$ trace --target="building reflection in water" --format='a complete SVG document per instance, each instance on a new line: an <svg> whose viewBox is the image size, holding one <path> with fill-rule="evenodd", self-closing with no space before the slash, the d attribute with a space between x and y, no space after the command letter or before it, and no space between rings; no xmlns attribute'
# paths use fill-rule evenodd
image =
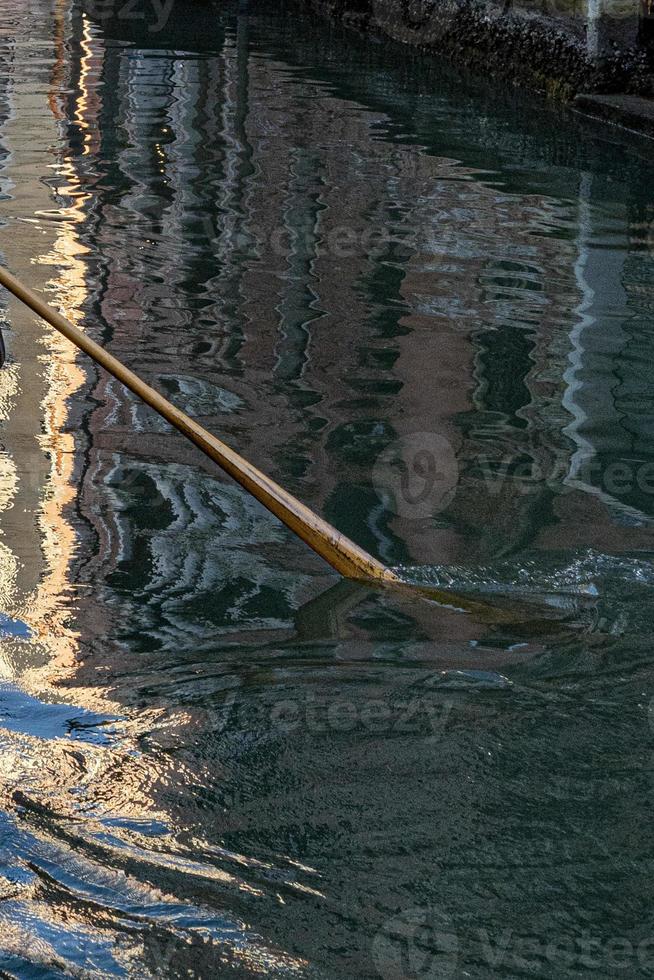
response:
<svg viewBox="0 0 654 980"><path fill-rule="evenodd" d="M0 506L3 512L0 581L2 611L3 721L0 736L0 788L9 812L19 805L28 834L13 841L9 876L22 875L15 902L4 900L1 910L4 954L45 966L62 957L55 906L42 892L41 877L51 866L59 880L76 880L75 906L64 901L68 935L73 937L73 958L101 969L133 966L135 956L145 957L154 972L158 953L173 965L176 957L164 930L145 939L118 935L84 913L86 881L101 881L114 908L140 907L145 915L184 915L195 924L201 947L191 955L200 964L212 936L220 945L223 962L232 959L256 973L278 968L293 973L300 962L266 945L237 918L212 915L191 902L172 903L150 882L166 874L191 875L210 889L243 891L256 898L262 891L224 868L222 857L199 863L189 858L198 848L180 848L158 860L148 843L150 828L158 825L158 837L165 841L170 814L155 801L169 781L187 779L183 767L155 754L145 761L137 743L160 712L142 710L136 720L122 713L96 659L85 672L84 661L110 642L112 611L85 593L86 581L78 572L92 551L89 534L74 516L85 507L88 481L83 453L93 439L93 399L85 401L87 391L106 393L92 367L81 363L71 346L12 302L4 316L12 362L0 376L0 399L5 447L0 465ZM55 60L46 74L44 57L30 78L24 78L26 44L33 43L33 10L13 10L11 39L3 60L2 127L4 203L3 258L16 274L42 292L74 322L84 327L93 289L94 262L84 238L98 197L89 188L98 144L104 50L86 17L81 18L67 0L57 0L54 12L37 23L46 52L54 36ZM105 853L100 861L83 853L91 841ZM67 148L70 127L81 136L81 146ZM141 861L146 863L125 879L123 867ZM112 838L105 820L109 814L117 823ZM75 91L72 114L65 116L71 90ZM77 820L82 811L88 818L80 835ZM99 526L88 501L89 524ZM234 854L226 863L249 863ZM62 843L61 834L74 842L72 849Z"/></svg>
<svg viewBox="0 0 654 980"><path fill-rule="evenodd" d="M49 143L61 147L46 165L52 178L30 184L33 242L41 284L30 264L14 266L143 375L388 561L462 563L522 546L555 547L573 533L589 495L576 478L578 463L562 418L579 416L580 387L565 370L579 344L569 333L569 310L592 324L594 290L580 272L584 242L547 236L547 230L577 224L577 204L499 191L474 168L382 138L385 116L350 105L323 84L294 76L282 63L247 49L244 19L212 40L213 51L194 57L109 43L87 15L61 1L54 12L55 57L49 86ZM31 684L69 670L89 706L115 709L131 699L121 680L122 658L135 645L156 661L162 649L195 650L205 638L292 635L295 610L330 582L314 560L232 486L221 484L195 453L114 381L79 362L65 342L45 331L49 353L39 362L40 416L20 423L37 433L44 469L38 493L38 549L45 564L20 611L7 597L6 607L31 625L49 651L44 666L31 666ZM374 455L389 442L415 432L435 432L456 448L461 476L452 505L439 519L416 521L385 515L368 483ZM615 522L615 501L593 512L594 546L609 551L650 523L645 513L634 532ZM528 493L517 493L513 472L489 494L480 493L489 477L520 462L522 475L559 473L579 490L559 497L548 481L532 477ZM432 614L415 611L425 627L458 642L467 628L456 615L431 624ZM293 551L293 570L268 559L282 544ZM93 680L99 650L111 683L97 687ZM539 531L537 514L552 505L558 519ZM16 578L17 552L7 553L7 582ZM6 493L16 484L7 455ZM606 281L620 280L622 256ZM352 178L352 146L357 146L357 179ZM80 633L85 637L84 663L78 663ZM89 385L86 399L69 396ZM10 369L2 382L17 387ZM74 629L68 624L75 595Z"/></svg>
<svg viewBox="0 0 654 980"><path fill-rule="evenodd" d="M634 288L627 247L630 201L603 208L601 186L585 177L559 198L500 184L479 165L397 135L410 121L362 74L358 94L266 50L255 22L215 23L206 50L165 48L165 36L142 47L105 33L78 4L60 0L39 23L48 69L37 66L36 87L13 81L26 27L18 10L4 55L1 93L4 209L0 246L10 267L150 382L387 562L484 563L525 548L556 551L589 541L602 553L650 544L651 506L646 497L593 485L586 459L619 453L632 426L634 460L650 462L647 433L638 423L638 393L622 390L609 417L600 417L629 344L645 342L629 331L652 298L646 284ZM105 875L113 907L187 919L253 970L301 970L303 959L270 948L245 925L267 895L282 950L296 948L280 906L300 896L321 900L325 886L316 870L290 857L295 825L311 842L330 832L328 787L317 787L313 817L307 818L275 735L262 728L229 731L230 704L268 703L295 684L303 691L335 663L341 678L380 687L376 659L403 665L402 682L417 683L425 667L498 669L539 654L538 636L516 651L508 638L457 612L338 586L315 558L109 377L79 359L67 343L11 303L10 364L0 375L0 405L6 449L0 457L0 599L2 611L31 628L31 639L10 638L0 647L4 676L42 701L16 704L16 724L2 730L3 795L25 808L33 866L70 868L82 903L94 898L80 883ZM413 520L386 512L369 481L377 455L414 432L435 433L455 447L459 469L457 493L438 517ZM597 322L607 322L608 295L620 342L609 352L597 340ZM499 156L508 127L490 116L486 138ZM270 793L256 784L263 765L283 772ZM473 825L477 809L454 806L448 820ZM144 940L132 938L115 955L126 964ZM35 918L49 916L30 877ZM57 702L75 707L74 726L57 713ZM300 748L296 768L311 769L310 747Z"/></svg>
<svg viewBox="0 0 654 980"><path fill-rule="evenodd" d="M380 136L389 119L351 106L323 83L295 77L288 67L258 52L246 55L243 24L221 36L215 26L210 49L191 59L162 48L107 48L102 66L103 100L93 120L105 152L94 160L101 189L110 169L113 189L97 191L86 231L104 262L97 303L109 342L145 374L369 548L387 559L414 562L479 560L535 545L552 547L578 525L578 512L595 496L577 478L579 462L566 425L581 388L566 381L576 341L570 334L570 310L578 310L580 322L596 318L578 274L585 243L563 232L578 225L584 185L571 202L498 190L479 170ZM192 593L206 575L208 594L230 573L209 553L188 569L172 527L184 529L194 510L178 485L195 472L195 455L110 382L101 379L92 427L95 434L85 478L96 500L109 479L123 486L126 478L185 517L158 529L138 529L139 517L114 502L99 515L85 513L104 545L86 574L107 576L111 562L126 582L145 533L155 588L148 606L165 631L193 631ZM418 431L435 432L456 448L461 476L451 508L436 521L390 518L377 503L369 481L374 458L389 442ZM255 621L256 595L293 589L250 553L247 558L248 623ZM593 505L594 545L613 551L618 546L614 507ZM604 288L619 296L624 255L618 246ZM76 94L67 114L82 120L87 99ZM555 527L540 528L542 512L554 507ZM380 233L376 249L347 245L370 241L371 228ZM216 604L215 630L225 627L225 610ZM585 456L602 453L595 434ZM189 582L189 603L184 602L180 582ZM650 521L643 511L638 540ZM596 369L586 385L598 389ZM627 209L612 220L627 224ZM147 443L133 432L150 431Z"/></svg>

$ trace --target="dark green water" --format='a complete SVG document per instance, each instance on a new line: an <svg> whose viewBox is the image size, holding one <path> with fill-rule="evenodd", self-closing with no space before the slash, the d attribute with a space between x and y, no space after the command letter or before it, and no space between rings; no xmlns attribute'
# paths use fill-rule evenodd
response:
<svg viewBox="0 0 654 980"><path fill-rule="evenodd" d="M149 17L106 16L107 4L0 0L0 248L2 260L134 369L356 541L415 582L452 590L449 606L342 583L319 560L146 409L13 304L2 307L9 362L0 376L0 671L0 973L18 977L288 976L337 978L638 977L654 974L652 887L654 538L654 168L651 145L403 50L265 4L236 9L177 1L162 31Z"/></svg>

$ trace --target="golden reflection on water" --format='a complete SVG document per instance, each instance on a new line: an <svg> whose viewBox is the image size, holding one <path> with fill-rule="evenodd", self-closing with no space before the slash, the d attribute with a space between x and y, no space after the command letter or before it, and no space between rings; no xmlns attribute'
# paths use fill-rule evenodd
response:
<svg viewBox="0 0 654 980"><path fill-rule="evenodd" d="M26 622L33 634L30 642L7 640L0 647L0 664L4 679L19 680L21 688L47 701L60 700L62 687L74 677L78 665L80 633L70 622L74 612L75 594L69 570L76 546L76 534L70 515L77 489L75 483L76 444L69 417L70 399L86 381L86 371L75 348L56 332L12 302L9 317L18 342L31 341L13 353L16 360L0 373L0 417L7 427L9 452L0 456L0 511L17 510L18 531L11 533L3 527L5 542L0 543L0 610ZM21 181L14 218L37 218L21 224L20 248L6 235L4 245L7 264L25 281L47 295L50 303L81 328L88 294L86 259L89 250L78 237L89 195L80 192L80 183L64 149L54 149L69 69L66 63L65 33L70 4L59 0L54 16L55 56L50 85L37 125L32 108L29 135L20 131L23 94L17 85L14 94L14 121L8 124L6 136L13 150L7 166L8 175L24 173L23 150L38 159L42 171L47 165L62 182L60 187L73 204L55 212L48 187L37 177ZM38 787L38 798L56 797L58 811L73 805L70 789L82 794L112 763L112 752L103 747L73 747L66 738L40 738L25 734L3 737L0 775L7 791L19 784L23 791ZM93 51L90 27L86 25L77 114L92 146L94 98L100 54ZM115 711L99 687L66 688L64 698L88 710ZM126 810L132 813L152 807L148 781L137 763L133 782L123 767L131 798ZM38 548L26 545L25 525L38 534ZM17 397L25 394L29 385L29 416L22 411ZM38 364L28 372L27 363L30 359ZM38 504L34 507L29 496L36 493ZM56 154L55 164L44 162Z"/></svg>
<svg viewBox="0 0 654 980"><path fill-rule="evenodd" d="M61 600L70 596L69 566L75 547L76 535L65 510L75 500L76 490L73 481L75 461L75 433L66 430L69 399L84 383L85 375L76 352L65 338L48 329L43 337L49 353L43 359L47 384L41 407L43 415L43 429L38 441L51 462L47 485L44 487L39 522L43 535L43 550L48 571L40 580L31 608L32 626L48 645L58 667L74 665L79 634L62 624L69 614ZM56 304L66 317L83 329L82 309L87 296L83 256L89 251L77 238L76 227L84 219L83 208L85 198L79 198L75 205L66 210L66 221L55 224L56 234L51 253L39 257L38 263L56 268L56 277L49 283L56 297Z"/></svg>
<svg viewBox="0 0 654 980"><path fill-rule="evenodd" d="M103 687L79 684L80 632L70 624L79 601L70 573L77 537L71 514L78 489L75 481L76 441L69 410L71 399L87 381L87 367L68 341L12 304L11 319L16 331L31 322L31 342L0 375L0 417L6 422L11 451L0 456L0 513L12 507L22 510L23 494L36 491L38 506L27 503L23 524L34 512L41 562L32 548L29 587L18 587L18 569L31 558L21 551L21 537L0 545L0 612L9 612L29 625L33 633L31 641L7 640L0 649L2 675L47 703L61 700L103 714L119 712ZM171 814L158 803L166 787L198 779L178 758L140 753L137 738L156 725L158 711L141 711L108 727L104 745L71 739L69 732L10 731L0 722L0 795L9 811L18 803L38 820L30 829L39 865L39 848L80 882L100 877L135 907L160 906L177 900L147 883L150 874L158 868L238 891L260 901L266 894L237 873L194 859L192 849L179 849L167 828L184 819L183 813ZM79 238L90 196L85 193L66 150L57 150L53 171L71 205L54 211L47 187L38 178L23 186L15 218L21 220L23 252L4 242L7 263L18 276L49 296L49 301L82 329L89 290L86 259L90 251ZM90 24L85 20L74 118L82 130L84 154L95 152L102 45L96 46ZM55 59L47 101L50 123L44 116L39 149L31 132L29 152L48 158L62 113L63 92L69 86L65 40L69 4L59 0L54 15ZM17 954L29 947L31 961L47 964L55 955L54 946L13 922L8 912L0 906L3 948ZM300 969L304 963L252 940L233 952L251 971L265 973L282 962L291 973ZM17 398L26 382L20 368L40 343L45 351L37 356L38 398L32 387L31 413L18 419ZM38 828L39 815L53 826L103 851L102 866L57 842L59 834ZM57 921L60 913L31 886L21 896L36 920ZM114 954L128 971L143 947L138 939ZM85 929L85 919L64 902L66 930ZM156 850L150 836L138 832L139 823L162 822ZM22 141L17 139L8 169L20 172ZM102 819L130 821L110 835ZM120 870L131 860L145 869L137 875ZM24 438L11 445L12 424L20 426ZM191 716L179 711L175 721L181 730ZM85 640L98 615L85 617ZM247 924L235 921L236 934L247 935ZM237 867L248 860L246 855L231 856ZM97 924L91 932L96 938L103 933ZM203 914L188 903L188 914Z"/></svg>
<svg viewBox="0 0 654 980"><path fill-rule="evenodd" d="M48 651L49 663L45 672L60 675L61 669L74 669L79 640L79 633L67 625L71 590L69 567L75 549L76 535L67 513L77 493L73 481L75 461L75 439L73 431L66 431L69 413L69 400L86 380L78 353L69 342L43 322L43 343L47 352L39 358L43 367L44 393L41 402L41 428L36 440L51 465L42 491L38 524L41 532L45 569L27 606L26 620ZM84 219L84 208L90 195L78 193L79 181L60 148L53 173L67 181L61 192L71 194L72 205L53 212L49 196L43 208L33 210L52 234L51 249L35 257L35 264L44 270L52 269L55 275L44 284L52 297L51 302L69 319L83 330L83 308L88 295L84 257L90 250L80 242L77 229ZM67 3L60 0L54 13L55 57L47 103L56 123L61 119L61 107L67 80L65 36ZM89 133L92 122L86 120L92 102L88 92L96 83L89 25L85 23L84 56L80 63L78 117ZM40 668L36 673L40 685L46 680ZM37 681L33 671L31 681Z"/></svg>

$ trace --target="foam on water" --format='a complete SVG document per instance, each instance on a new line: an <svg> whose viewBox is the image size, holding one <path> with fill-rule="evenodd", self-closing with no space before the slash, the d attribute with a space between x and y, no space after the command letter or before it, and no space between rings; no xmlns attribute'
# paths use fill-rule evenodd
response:
<svg viewBox="0 0 654 980"><path fill-rule="evenodd" d="M654 584L654 562L646 558L608 555L589 549L579 554L549 556L541 554L515 556L513 560L478 566L446 565L396 566L393 570L409 583L417 586L449 589L453 591L484 594L516 595L528 598L536 596L559 596L598 597L617 583L647 586Z"/></svg>

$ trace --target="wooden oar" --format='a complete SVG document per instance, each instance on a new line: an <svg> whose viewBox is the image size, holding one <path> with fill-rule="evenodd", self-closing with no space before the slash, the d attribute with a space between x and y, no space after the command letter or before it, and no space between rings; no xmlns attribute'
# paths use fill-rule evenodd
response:
<svg viewBox="0 0 654 980"><path fill-rule="evenodd" d="M389 585L404 592L420 596L447 606L476 614L486 622L514 623L533 618L533 613L510 610L440 588L412 584L405 581L313 512L274 481L176 407L60 314L47 305L39 296L0 266L0 284L142 399L233 478L344 577L374 585Z"/></svg>
<svg viewBox="0 0 654 980"><path fill-rule="evenodd" d="M89 356L149 405L215 462L334 568L345 577L374 582L397 583L401 581L397 575L313 512L275 482L184 413L61 315L50 307L34 292L19 281L5 269L0 266L0 284Z"/></svg>

